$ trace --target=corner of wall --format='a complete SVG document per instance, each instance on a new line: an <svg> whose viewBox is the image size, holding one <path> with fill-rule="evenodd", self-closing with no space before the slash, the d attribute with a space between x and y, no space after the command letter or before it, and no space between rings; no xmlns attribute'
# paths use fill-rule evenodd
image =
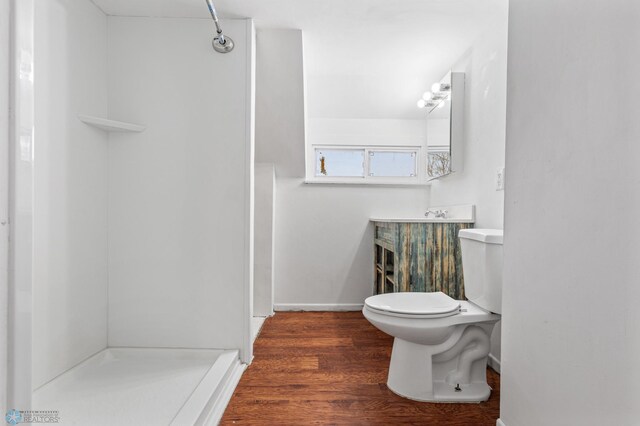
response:
<svg viewBox="0 0 640 426"><path fill-rule="evenodd" d="M253 343L251 325L253 314L254 290L254 237L255 231L254 227L255 203L255 93L256 71L256 33L253 20L248 18L246 39L249 46L247 50L247 63L248 73L246 87L245 115L246 115L245 123L246 169L245 174L247 181L245 188L246 196L245 207L246 211L245 220L245 229L244 284L244 293L243 302L244 306L243 323L243 346L240 352L240 358L243 363L249 364L253 357Z"/></svg>

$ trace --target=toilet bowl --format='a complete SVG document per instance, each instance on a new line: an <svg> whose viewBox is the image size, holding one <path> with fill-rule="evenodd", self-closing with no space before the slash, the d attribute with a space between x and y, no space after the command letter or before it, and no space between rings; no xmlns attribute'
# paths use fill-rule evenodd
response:
<svg viewBox="0 0 640 426"><path fill-rule="evenodd" d="M366 299L362 313L375 327L394 337L394 341L387 383L391 390L401 396L415 400L435 402L480 402L488 399L491 390L486 381L486 367L490 346L490 336L495 323L500 320L502 277L502 230L468 229L460 231L465 285L468 301L455 300L441 292L423 293L392 293L373 296Z"/></svg>

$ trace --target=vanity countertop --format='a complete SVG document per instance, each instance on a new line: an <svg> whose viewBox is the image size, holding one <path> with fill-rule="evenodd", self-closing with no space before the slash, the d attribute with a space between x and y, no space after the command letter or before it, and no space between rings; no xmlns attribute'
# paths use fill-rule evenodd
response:
<svg viewBox="0 0 640 426"><path fill-rule="evenodd" d="M453 206L433 206L428 209L431 213L428 218L423 216L403 217L374 217L370 218L371 222L404 223L475 223L475 205L455 205ZM434 213L438 211L445 211L447 217L443 218L436 218Z"/></svg>
<svg viewBox="0 0 640 426"><path fill-rule="evenodd" d="M466 218L432 218L434 217L426 218L414 217L412 218L370 218L371 222L412 223L472 223L476 222L472 219Z"/></svg>

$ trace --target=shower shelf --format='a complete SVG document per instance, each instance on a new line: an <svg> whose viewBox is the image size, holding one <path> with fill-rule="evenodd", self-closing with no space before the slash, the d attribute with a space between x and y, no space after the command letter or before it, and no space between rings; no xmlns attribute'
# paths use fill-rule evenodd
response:
<svg viewBox="0 0 640 426"><path fill-rule="evenodd" d="M142 125L118 121L98 117L83 115L78 115L78 118L83 122L94 127L110 132L141 132L145 130L146 126Z"/></svg>

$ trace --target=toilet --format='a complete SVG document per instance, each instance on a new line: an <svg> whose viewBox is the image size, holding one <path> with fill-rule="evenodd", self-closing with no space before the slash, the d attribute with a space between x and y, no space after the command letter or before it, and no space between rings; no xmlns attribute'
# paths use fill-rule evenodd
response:
<svg viewBox="0 0 640 426"><path fill-rule="evenodd" d="M468 300L455 300L441 292L421 293L413 292L381 294L366 298L362 313L375 327L394 337L394 341L387 383L388 387L396 394L413 400L435 402L480 402L489 399L491 389L486 381L486 368L490 345L490 338L494 325L500 319L502 292L502 254L503 231L490 229L465 229L458 231L461 244L465 291Z"/></svg>

